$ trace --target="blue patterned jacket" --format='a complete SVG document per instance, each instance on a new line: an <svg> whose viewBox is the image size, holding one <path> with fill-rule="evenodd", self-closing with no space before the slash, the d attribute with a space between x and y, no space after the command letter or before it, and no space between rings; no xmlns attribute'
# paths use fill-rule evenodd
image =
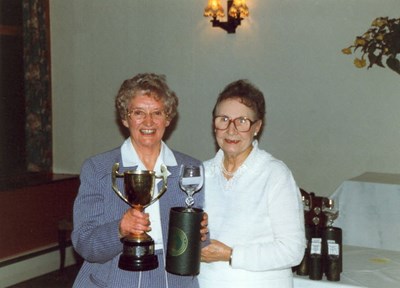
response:
<svg viewBox="0 0 400 288"><path fill-rule="evenodd" d="M137 168L135 167L122 167L120 148L100 154L86 160L83 165L80 176L81 184L74 205L74 229L72 233L72 240L74 248L85 260L78 274L73 287L91 288L89 287L144 288L199 288L197 277L187 276L179 276L166 272L164 268L165 253L160 249L155 252L158 257L159 267L155 270L140 272L125 271L118 268L119 255L122 251L122 244L119 238L119 222L125 211L130 207L119 198L112 189L111 171L114 163L120 163L119 173ZM166 251L170 207L184 206L185 194L179 187L179 168L182 163L199 165L201 162L189 156L173 150L178 165L166 167L171 174L168 178L168 189L159 201L164 247ZM202 208L204 203L204 190L195 194L195 206ZM123 178L117 178L118 189L123 192Z"/></svg>

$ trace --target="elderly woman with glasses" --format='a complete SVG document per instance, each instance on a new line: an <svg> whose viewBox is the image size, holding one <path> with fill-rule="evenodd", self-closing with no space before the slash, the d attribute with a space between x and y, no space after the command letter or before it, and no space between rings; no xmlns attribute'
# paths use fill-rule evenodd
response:
<svg viewBox="0 0 400 288"><path fill-rule="evenodd" d="M129 132L130 136L118 147L112 150L87 159L83 164L80 177L81 183L74 205L74 227L72 238L74 248L85 260L74 283L74 287L117 287L178 288L199 287L197 278L190 276L179 276L166 272L164 263L167 240L170 207L182 206L186 197L179 187L179 170L181 164L202 165L201 162L189 156L170 149L162 140L166 130L177 113L178 99L174 92L169 88L163 75L147 73L137 75L130 79L124 81L116 97L115 102L118 114L123 125ZM167 182L167 190L158 201L147 207L144 212L132 208L118 197L112 188L112 169L115 163L119 163L119 173L129 170L151 170L160 175L166 166ZM145 264L142 268L136 258L119 258L123 250L122 240L132 234L140 235L148 232L155 244L147 250L154 250L154 254L148 255L146 249L141 246L126 246L136 252L133 255L142 257ZM196 206L201 207L204 201L204 193L201 191L194 195ZM156 256L157 261L148 264L141 252L147 256ZM203 218L202 238L205 239L207 219ZM123 192L123 179L118 178L118 185ZM157 189L161 189L161 181L153 194L158 195ZM120 259L124 265L119 265Z"/></svg>
<svg viewBox="0 0 400 288"><path fill-rule="evenodd" d="M230 84L220 93L213 111L213 124L216 140L220 149L213 159L204 162L205 172L205 209L208 214L211 243L202 249L202 261L199 279L201 288L230 288L234 287L265 288L286 288L293 287L292 271L291 267L297 265L302 259L305 248L303 209L300 193L291 172L285 164L265 151L259 148L257 138L263 126L265 113L265 103L263 93L248 81L239 80Z"/></svg>

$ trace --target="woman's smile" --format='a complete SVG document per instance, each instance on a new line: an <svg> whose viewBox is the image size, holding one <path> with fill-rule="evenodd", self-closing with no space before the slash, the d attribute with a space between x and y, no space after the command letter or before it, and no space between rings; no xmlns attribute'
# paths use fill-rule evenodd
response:
<svg viewBox="0 0 400 288"><path fill-rule="evenodd" d="M229 144L237 144L241 141L239 140L237 140L225 139L225 142Z"/></svg>
<svg viewBox="0 0 400 288"><path fill-rule="evenodd" d="M157 129L140 129L140 132L145 135L150 135L155 134L156 130Z"/></svg>

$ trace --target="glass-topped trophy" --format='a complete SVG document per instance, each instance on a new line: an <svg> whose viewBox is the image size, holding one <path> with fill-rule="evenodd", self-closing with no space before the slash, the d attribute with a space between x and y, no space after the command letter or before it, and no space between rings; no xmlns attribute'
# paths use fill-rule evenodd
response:
<svg viewBox="0 0 400 288"><path fill-rule="evenodd" d="M203 216L203 210L193 207L194 203L194 199L193 195L202 188L204 181L204 175L203 166L185 165L181 165L180 170L180 177L179 181L181 189L186 193L185 207L175 207L171 208L170 213L166 262L166 270L171 273L179 275L195 275L199 274L200 267L201 247L201 237L200 233L201 223Z"/></svg>
<svg viewBox="0 0 400 288"><path fill-rule="evenodd" d="M157 176L154 171L146 170L129 170L122 173L118 172L119 168L119 163L115 163L112 168L112 188L117 195L126 203L134 209L143 212L145 208L157 201L165 192L167 188L167 169L165 165L161 165L161 176ZM146 232L139 234L131 234L122 238L123 246L123 252L120 257L118 267L121 269L129 271L145 271L154 269L158 267L158 260L156 255L154 255L154 241ZM157 195L154 195L155 185L156 178L162 178L163 182L163 186ZM117 177L124 178L124 194L119 191L116 182Z"/></svg>
<svg viewBox="0 0 400 288"><path fill-rule="evenodd" d="M337 227L332 226L335 220L336 220L339 214L338 204L332 199L328 199L328 203L323 203L322 211L326 216L327 219L326 226L323 231L322 239L323 241L324 270L327 280L332 281L340 281L340 274L342 271L342 229Z"/></svg>

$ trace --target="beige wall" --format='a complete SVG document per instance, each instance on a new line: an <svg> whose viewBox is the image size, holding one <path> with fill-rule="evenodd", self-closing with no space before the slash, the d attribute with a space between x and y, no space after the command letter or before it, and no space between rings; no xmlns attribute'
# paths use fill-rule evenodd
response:
<svg viewBox="0 0 400 288"><path fill-rule="evenodd" d="M54 172L77 173L85 158L120 145L123 139L115 122L113 99L122 81L140 72L164 73L180 99L180 120L168 143L172 147L204 160L213 156L214 150L210 118L212 108L218 92L228 83L239 78L248 78L264 91L267 99L267 125L260 143L261 147L286 162L292 170L299 185L309 191L328 196L345 180L368 171L400 173L400 148L400 76L387 68L357 69L352 64L353 57L341 54L341 49L351 44L355 37L366 31L373 19L379 16L399 17L400 0L247 0L251 15L232 36L212 26L201 14L207 0L112 0L51 0L52 78L54 113Z"/></svg>

